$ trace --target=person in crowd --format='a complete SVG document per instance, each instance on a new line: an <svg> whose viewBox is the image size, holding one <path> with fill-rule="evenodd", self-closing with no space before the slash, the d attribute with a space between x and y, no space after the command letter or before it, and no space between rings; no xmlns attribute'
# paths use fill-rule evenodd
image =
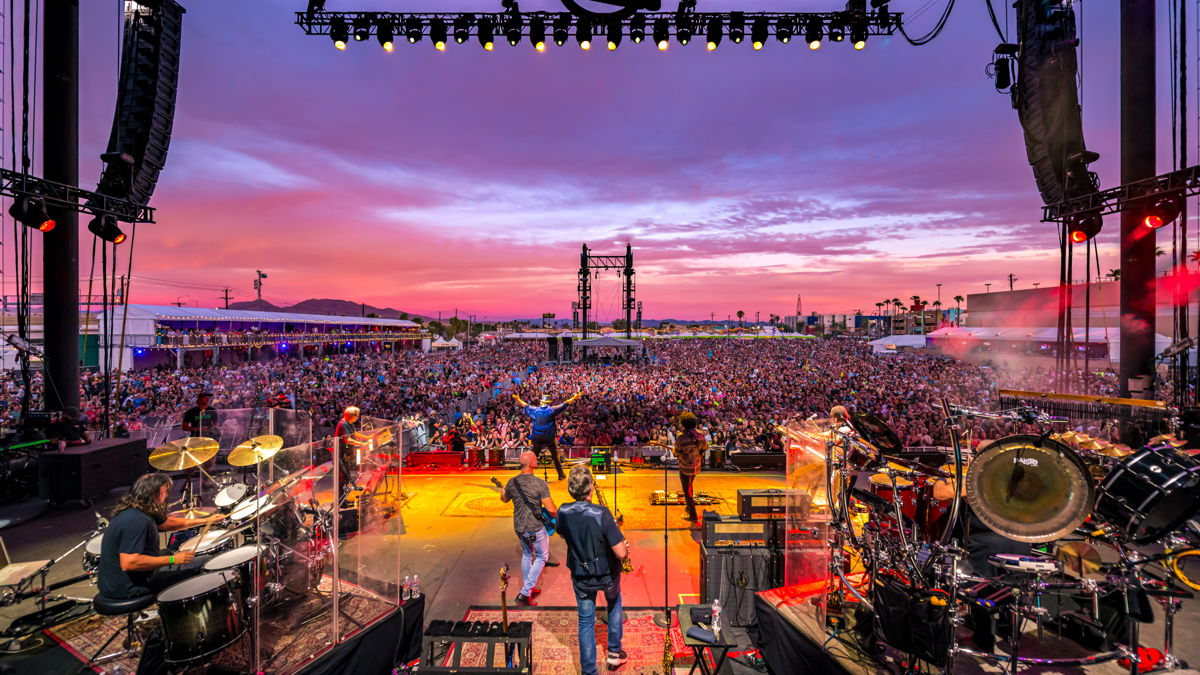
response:
<svg viewBox="0 0 1200 675"><path fill-rule="evenodd" d="M536 586L543 570L549 561L550 545L545 523L542 518L542 508L553 518L558 514L546 482L533 474L537 464L537 455L531 451L524 451L520 457L520 472L505 484L501 496L503 502L513 504L513 523L522 551L521 567L522 577L522 586L514 601L518 605L530 606L534 604L533 599L542 591Z"/></svg>
<svg viewBox="0 0 1200 675"><path fill-rule="evenodd" d="M596 598L602 593L608 608L607 623L608 628L606 662L609 669L615 669L628 660L627 653L622 649L623 625L620 579L621 559L628 557L630 548L608 508L592 503L594 480L589 467L578 463L571 470L567 485L568 492L575 501L562 505L558 510L558 532L567 542L567 566L570 571L578 610L578 634L581 672L585 675L597 675L597 648L595 634Z"/></svg>
<svg viewBox="0 0 1200 675"><path fill-rule="evenodd" d="M686 505L685 519L693 523L698 520L695 498L693 493L695 479L700 469L703 457L708 445L703 434L698 429L699 420L694 413L684 412L679 417L679 424L682 430L676 437L675 454L678 460L678 470Z"/></svg>
<svg viewBox="0 0 1200 675"><path fill-rule="evenodd" d="M182 429L192 437L207 437L219 440L220 433L218 425L218 415L216 410L211 407L213 393L209 391L202 391L196 398L196 405L185 412L182 418Z"/></svg>

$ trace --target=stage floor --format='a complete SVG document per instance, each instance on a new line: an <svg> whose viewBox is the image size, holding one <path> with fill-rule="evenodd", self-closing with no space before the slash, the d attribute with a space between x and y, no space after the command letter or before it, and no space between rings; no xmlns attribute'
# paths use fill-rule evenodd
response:
<svg viewBox="0 0 1200 675"><path fill-rule="evenodd" d="M489 480L494 476L503 483L515 470L407 473L402 486L409 497L401 508L405 535L355 538L348 541L343 555L354 555L357 546L398 547L402 563L401 576L417 574L426 597L426 619L461 619L471 606L499 606L498 571L506 562L513 571L509 594L510 602L519 588L520 548L512 528L511 505L500 502L499 491ZM626 519L625 534L630 542L635 570L623 580L623 603L632 607L661 606L665 598L670 604L699 602L699 531L682 518L684 506L665 506L667 531L664 541L664 506L650 506L650 492L663 489L663 471L650 469L629 469L617 476L615 497L610 474L600 481L610 506L615 503ZM94 524L94 511L108 512L117 494L89 509L70 507L53 510L39 519L0 532L14 561L55 558L83 538ZM699 509L735 514L738 488L776 488L784 485L781 474L754 472L705 472L697 479L696 490L716 494L722 501ZM567 569L561 565L544 571L538 603L547 607L575 605ZM49 576L51 582L80 574L82 551L75 551L54 568ZM553 499L559 504L569 501L565 481L557 481L551 468L549 485ZM0 610L0 627L32 609L32 602ZM89 598L95 594L95 587L82 583L62 589L66 595ZM551 539L552 558L561 562L566 557L565 542L557 536ZM668 471L667 490L680 490L677 471Z"/></svg>

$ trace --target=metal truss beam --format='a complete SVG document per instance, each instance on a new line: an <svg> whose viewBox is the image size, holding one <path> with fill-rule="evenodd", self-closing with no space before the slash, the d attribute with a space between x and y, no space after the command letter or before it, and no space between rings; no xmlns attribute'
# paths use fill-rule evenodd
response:
<svg viewBox="0 0 1200 675"><path fill-rule="evenodd" d="M55 206L81 213L108 214L115 216L119 221L131 223L154 223L154 209L128 200L120 199L83 189L6 169L0 168L0 195L12 198L29 195L40 196L49 208Z"/></svg>
<svg viewBox="0 0 1200 675"><path fill-rule="evenodd" d="M1163 196L1191 197L1200 194L1200 165L1186 168L1100 191L1043 207L1043 222L1062 222L1083 214L1108 215L1122 211L1132 205L1140 205Z"/></svg>

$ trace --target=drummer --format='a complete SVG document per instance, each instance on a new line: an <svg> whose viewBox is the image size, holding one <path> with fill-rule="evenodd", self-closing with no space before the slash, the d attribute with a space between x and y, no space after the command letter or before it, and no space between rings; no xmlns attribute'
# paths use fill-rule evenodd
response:
<svg viewBox="0 0 1200 675"><path fill-rule="evenodd" d="M207 556L196 557L192 550L164 554L159 548L158 532L169 532L217 523L224 519L223 514L204 518L180 518L167 515L167 500L172 480L164 473L151 473L140 476L128 492L119 500L109 525L104 532L98 566L98 586L101 594L109 598L122 599L156 593L184 579L200 573Z"/></svg>

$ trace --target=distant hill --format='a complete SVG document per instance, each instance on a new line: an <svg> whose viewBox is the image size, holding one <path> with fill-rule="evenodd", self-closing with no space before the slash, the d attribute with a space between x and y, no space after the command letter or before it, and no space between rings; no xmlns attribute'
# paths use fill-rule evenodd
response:
<svg viewBox="0 0 1200 675"><path fill-rule="evenodd" d="M399 319L404 312L400 310L389 308L382 308L344 300L334 299L308 299L288 307L276 306L264 300L261 304L261 311L311 314L337 316L364 316L368 314L374 314L382 318ZM228 309L251 310L260 310L258 300L231 302ZM408 319L414 319L420 315L408 314ZM426 321L430 321L430 317L419 317Z"/></svg>

